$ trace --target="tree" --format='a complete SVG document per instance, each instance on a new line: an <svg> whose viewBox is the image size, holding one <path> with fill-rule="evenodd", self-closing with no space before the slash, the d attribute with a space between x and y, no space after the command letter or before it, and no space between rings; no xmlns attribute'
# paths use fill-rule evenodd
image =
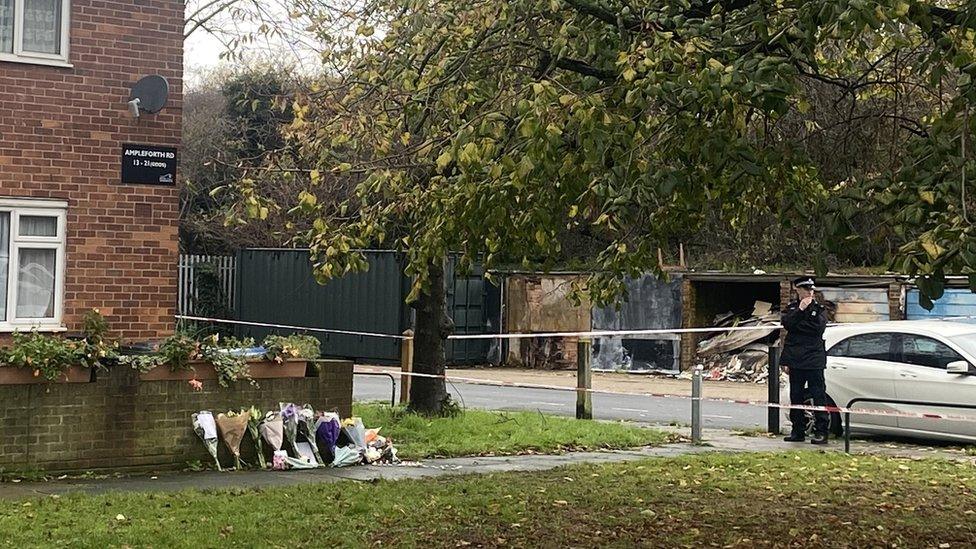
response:
<svg viewBox="0 0 976 549"><path fill-rule="evenodd" d="M299 192L308 187L307 179L297 178L287 182L259 177L254 183L263 197L282 207L273 210L257 211L250 223L227 226L224 222L226 210L232 206L235 198L214 191L242 178L249 169L262 167L266 154L272 153L283 159L287 157L289 149L282 136L282 129L293 121L290 106L295 90L303 86L302 81L281 68L256 65L243 70L217 73L187 92L184 99L183 120L183 140L180 241L182 249L190 253L220 254L232 252L245 247L277 247L289 244L294 231L308 228L300 220L290 220L286 210L297 204ZM313 190L322 203L337 202L348 195L349 189L322 185Z"/></svg>
<svg viewBox="0 0 976 549"><path fill-rule="evenodd" d="M315 271L324 280L365 266L356 249L386 244L404 252L415 283L411 295L417 308L416 367L421 373L442 374L444 339L452 329L444 307L443 262L448 250L462 251L462 264L479 257L487 266L557 257L562 230L585 226L604 243L584 289L597 303L619 297L623 279L657 267L655 247L713 217L733 228L749 222L757 211L773 213L772 225L806 214L825 197L850 191L901 224L907 242L897 258L910 258L909 272L939 273L953 256L962 270L976 267L946 245L954 234L965 236L953 245L971 245L968 224L924 218L948 203L959 204L959 186L948 183L960 156L952 145L972 98L973 42L971 6L898 1L707 0L674 2L574 0L374 0L361 9L317 13L311 30L321 42L326 75L296 100L286 137L297 152L293 158L270 157L262 172L286 181L307 177L310 189L336 178L357 182L356 195L338 208L324 206L305 190L292 214L311 223L298 237L311 248ZM934 104L949 106L933 112L881 113L870 118L899 122L898 169L877 170L878 158L842 176L824 174L801 135L817 133L810 86L837 88L859 97L891 88L878 68L898 54L912 65L902 71L925 77L924 90L941 89ZM436 413L446 397L443 381L419 378L411 396L416 409ZM867 193L862 181L922 199L922 214L892 211L885 191ZM247 178L235 187L252 212L274 208ZM852 216L834 212L831 222L832 245L851 244ZM934 222L949 227L941 232L926 228ZM841 124L859 123L851 114ZM909 85L898 77L895 88Z"/></svg>

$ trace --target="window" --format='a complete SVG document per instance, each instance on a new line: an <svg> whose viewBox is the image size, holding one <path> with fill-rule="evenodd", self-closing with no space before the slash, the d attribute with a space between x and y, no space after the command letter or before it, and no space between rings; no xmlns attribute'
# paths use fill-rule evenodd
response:
<svg viewBox="0 0 976 549"><path fill-rule="evenodd" d="M65 254L65 218L66 204L58 201L0 198L0 329L7 331L31 328L59 328L61 324Z"/></svg>
<svg viewBox="0 0 976 549"><path fill-rule="evenodd" d="M891 350L892 334L888 333L872 333L853 336L838 343L829 350L828 355L830 356L879 360L892 360Z"/></svg>
<svg viewBox="0 0 976 549"><path fill-rule="evenodd" d="M917 335L903 334L900 338L901 362L914 365L945 369L948 364L955 361L966 360L954 350L947 345L935 339Z"/></svg>
<svg viewBox="0 0 976 549"><path fill-rule="evenodd" d="M68 65L70 0L0 0L0 61L14 61L43 64Z"/></svg>

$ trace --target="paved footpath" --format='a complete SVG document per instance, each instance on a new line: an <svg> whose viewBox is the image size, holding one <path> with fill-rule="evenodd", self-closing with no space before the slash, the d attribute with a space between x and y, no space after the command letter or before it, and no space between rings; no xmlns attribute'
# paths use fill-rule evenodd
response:
<svg viewBox="0 0 976 549"><path fill-rule="evenodd" d="M761 436L743 436L724 430L706 430L703 434L705 444L678 443L625 451L567 453L559 455L536 455L501 457L480 457L426 460L422 463L397 466L372 466L294 471L190 472L170 472L153 475L100 479L70 479L41 482L0 483L0 499L19 499L76 493L96 494L117 491L139 492L255 488L266 488L330 482L421 479L453 475L543 471L569 465L587 463L617 463L649 458L666 458L712 452L769 452L798 450L843 452L843 441L832 441L825 449L808 444L787 444L776 438ZM889 455L895 457L956 459L976 462L976 457L967 455L963 450L947 447L926 447L915 445L854 440L851 451L861 454ZM675 432L687 435L686 429L674 428Z"/></svg>

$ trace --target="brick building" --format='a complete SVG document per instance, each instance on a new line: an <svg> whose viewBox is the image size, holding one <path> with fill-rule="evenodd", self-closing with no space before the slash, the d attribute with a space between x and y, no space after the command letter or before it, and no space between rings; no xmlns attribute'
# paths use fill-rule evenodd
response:
<svg viewBox="0 0 976 549"><path fill-rule="evenodd" d="M176 0L0 0L0 333L33 328L43 331L76 330L86 309L98 307L108 319L112 330L127 340L158 338L173 330L178 246L178 187L168 176L159 184L123 184L121 170L124 143L178 148L180 142L184 3ZM146 75L160 75L169 82L169 100L159 113L133 117L128 106L132 85Z"/></svg>

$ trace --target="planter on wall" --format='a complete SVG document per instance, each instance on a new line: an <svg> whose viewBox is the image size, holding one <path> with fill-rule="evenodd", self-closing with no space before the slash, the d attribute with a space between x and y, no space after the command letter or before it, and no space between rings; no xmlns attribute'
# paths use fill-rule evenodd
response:
<svg viewBox="0 0 976 549"><path fill-rule="evenodd" d="M171 370L168 365L157 367L145 373L140 373L140 381L167 381L212 380L217 379L217 373L213 366L205 361L191 361L190 365L194 370ZM293 378L304 378L306 373L307 360L288 360L280 364L267 360L259 360L257 361L248 361L251 378L256 379Z"/></svg>
<svg viewBox="0 0 976 549"><path fill-rule="evenodd" d="M55 380L51 381L40 375L34 376L34 370L27 368L5 367L0 367L0 385L11 385L34 384L45 383L49 382L56 383L88 383L92 381L92 368L77 366L72 366Z"/></svg>
<svg viewBox="0 0 976 549"><path fill-rule="evenodd" d="M306 376L307 360L287 360L280 364L269 360L260 360L262 361L249 362L251 377L255 379L290 378L302 378Z"/></svg>

